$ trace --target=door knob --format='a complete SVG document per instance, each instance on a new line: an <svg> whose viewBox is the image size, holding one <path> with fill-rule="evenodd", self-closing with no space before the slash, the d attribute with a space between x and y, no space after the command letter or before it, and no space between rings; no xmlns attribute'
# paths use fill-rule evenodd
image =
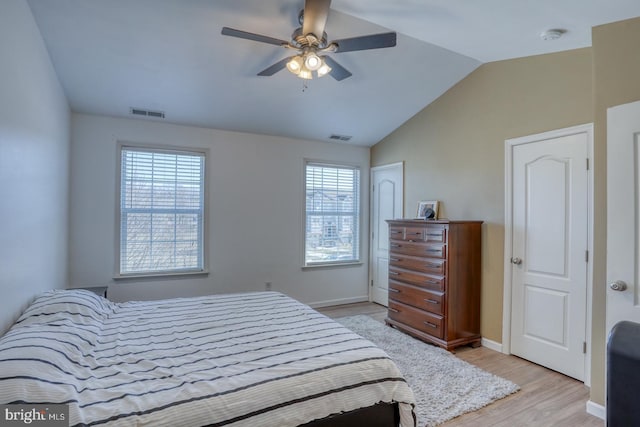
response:
<svg viewBox="0 0 640 427"><path fill-rule="evenodd" d="M515 258L511 258L511 263L513 263L515 265L521 265L522 263L522 259L517 257L513 257Z"/></svg>
<svg viewBox="0 0 640 427"><path fill-rule="evenodd" d="M613 282L608 286L613 290L616 291L624 291L627 289L627 285L624 281L618 280Z"/></svg>

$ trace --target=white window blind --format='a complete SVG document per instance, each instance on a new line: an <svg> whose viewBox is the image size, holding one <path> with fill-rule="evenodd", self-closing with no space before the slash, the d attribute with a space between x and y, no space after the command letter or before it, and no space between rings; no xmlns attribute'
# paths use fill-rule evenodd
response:
<svg viewBox="0 0 640 427"><path fill-rule="evenodd" d="M142 148L123 146L121 150L120 213L120 274L167 273L203 271L204 249L203 240L204 218L204 153L181 152L165 150L153 150Z"/></svg>
<svg viewBox="0 0 640 427"><path fill-rule="evenodd" d="M339 166L307 162L305 169L306 220L305 227L305 265L344 263L359 261L360 173L359 167Z"/></svg>

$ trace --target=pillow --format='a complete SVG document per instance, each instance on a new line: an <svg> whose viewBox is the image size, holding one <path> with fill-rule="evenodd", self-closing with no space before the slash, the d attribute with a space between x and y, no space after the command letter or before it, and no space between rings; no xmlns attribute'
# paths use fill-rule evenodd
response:
<svg viewBox="0 0 640 427"><path fill-rule="evenodd" d="M16 322L16 325L46 324L54 322L70 322L79 325L95 324L97 322L101 322L111 311L111 303L104 298L88 290L76 289L70 289L66 290L50 290L38 295L22 314Z"/></svg>

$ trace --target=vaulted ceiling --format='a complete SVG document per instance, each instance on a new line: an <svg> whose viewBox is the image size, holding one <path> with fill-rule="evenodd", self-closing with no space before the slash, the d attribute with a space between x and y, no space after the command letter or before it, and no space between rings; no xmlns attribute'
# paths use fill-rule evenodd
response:
<svg viewBox="0 0 640 427"><path fill-rule="evenodd" d="M147 119L204 127L324 141L332 135L352 136L348 143L367 146L375 144L485 62L489 62L591 46L591 27L640 15L640 0L395 0L334 0L325 30L331 40L389 31L398 32L397 47L335 54L331 56L354 74L341 82L328 76L306 82L283 69L271 77L259 77L257 73L292 53L280 47L221 35L223 25L288 41L298 24L298 13L304 6L304 0L28 0L73 111L120 117L140 118L130 114L131 107L165 112L165 119ZM543 40L539 34L550 29L563 29L564 35L556 40Z"/></svg>

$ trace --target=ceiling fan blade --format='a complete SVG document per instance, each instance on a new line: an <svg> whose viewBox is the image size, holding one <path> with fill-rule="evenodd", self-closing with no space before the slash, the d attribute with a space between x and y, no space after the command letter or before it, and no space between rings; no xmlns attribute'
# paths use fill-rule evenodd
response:
<svg viewBox="0 0 640 427"><path fill-rule="evenodd" d="M286 66L291 57L288 57L272 65L259 73L258 72L258 76L271 76L283 69L287 67Z"/></svg>
<svg viewBox="0 0 640 427"><path fill-rule="evenodd" d="M396 46L396 32L390 32L388 33L383 33L336 40L331 42L334 43L338 46L335 52L339 53L352 51L356 51L372 49L384 48Z"/></svg>
<svg viewBox="0 0 640 427"><path fill-rule="evenodd" d="M331 67L330 75L338 81L340 81L349 77L353 74L327 55L324 59L327 64Z"/></svg>
<svg viewBox="0 0 640 427"><path fill-rule="evenodd" d="M331 0L306 0L303 16L303 35L306 35L310 33L315 35L320 40L322 39L330 8Z"/></svg>
<svg viewBox="0 0 640 427"><path fill-rule="evenodd" d="M279 46L288 45L288 42L283 40L257 34L239 30L227 27L223 27L221 34L229 36L241 38L259 42L271 44Z"/></svg>

